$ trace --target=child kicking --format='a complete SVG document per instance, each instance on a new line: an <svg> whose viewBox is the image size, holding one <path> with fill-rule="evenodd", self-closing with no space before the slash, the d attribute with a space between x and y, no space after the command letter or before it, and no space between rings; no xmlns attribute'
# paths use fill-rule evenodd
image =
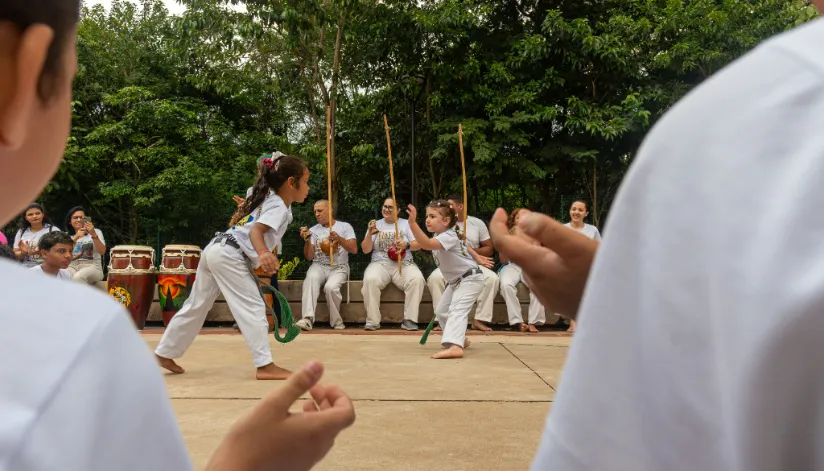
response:
<svg viewBox="0 0 824 471"><path fill-rule="evenodd" d="M73 241L68 234L60 231L54 231L46 234L40 239L39 248L43 263L34 267L29 270L42 272L60 279L71 281L72 277L67 269L72 261L72 253L74 245Z"/></svg>
<svg viewBox="0 0 824 471"><path fill-rule="evenodd" d="M456 228L457 216L450 204L444 200L435 200L427 205L425 223L427 230L435 234L434 238L429 238L418 225L416 221L417 211L413 205L408 205L409 225L421 248L432 252L447 283L447 286L435 310L435 314L443 330L442 343L444 350L433 355L432 358L440 359L463 358L464 348L469 346L469 341L466 336L469 312L477 300L484 286L484 276L479 267L479 263L488 267L492 266L492 260L478 255L462 241Z"/></svg>

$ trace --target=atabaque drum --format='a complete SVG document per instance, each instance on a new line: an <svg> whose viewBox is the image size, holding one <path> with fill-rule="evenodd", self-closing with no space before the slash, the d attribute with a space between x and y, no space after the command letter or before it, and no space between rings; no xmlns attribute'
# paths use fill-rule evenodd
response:
<svg viewBox="0 0 824 471"><path fill-rule="evenodd" d="M158 297L164 325L168 326L172 318L181 308L190 295L195 279L197 269L201 256L202 251L200 247L191 245L166 245L162 251L161 265L157 275Z"/></svg>
<svg viewBox="0 0 824 471"><path fill-rule="evenodd" d="M118 245L112 248L110 252L110 261L108 269L107 288L109 294L123 305L129 312L138 330L144 329L153 299L156 273L154 262L155 251L152 247L146 246Z"/></svg>

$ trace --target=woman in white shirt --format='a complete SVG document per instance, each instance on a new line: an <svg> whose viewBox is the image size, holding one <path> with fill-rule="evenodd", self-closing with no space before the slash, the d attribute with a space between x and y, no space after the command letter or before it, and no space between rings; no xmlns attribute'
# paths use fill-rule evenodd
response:
<svg viewBox="0 0 824 471"><path fill-rule="evenodd" d="M102 257L106 250L105 240L101 231L95 228L82 207L76 206L67 212L66 227L76 232L72 237L74 244L72 255L72 261L67 270L72 276L73 280L89 284L93 284L103 280Z"/></svg>
<svg viewBox="0 0 824 471"><path fill-rule="evenodd" d="M32 267L39 265L43 262L39 249L39 241L41 237L47 233L54 231L60 231L59 227L53 226L43 207L37 203L32 203L25 209L23 223L21 228L17 233L15 237L13 246L15 255L17 259L22 261L25 266Z"/></svg>
<svg viewBox="0 0 824 471"><path fill-rule="evenodd" d="M371 254L371 262L367 267L363 276L362 294L367 313L367 319L364 329L370 331L379 330L381 321L380 300L382 290L391 282L405 293L404 314L401 329L413 331L417 329L420 302L426 285L425 278L413 260L412 252L420 249L406 219L398 218L398 235L395 230L395 210L393 198L385 198L382 207L382 219L370 221L361 246L364 254ZM397 262L397 258L402 258L402 274Z"/></svg>
<svg viewBox="0 0 824 471"><path fill-rule="evenodd" d="M564 226L570 227L586 235L590 238L598 241L602 240L599 230L596 226L585 223L584 220L588 215L588 208L586 202L581 200L577 200L572 203L569 212L571 221Z"/></svg>
<svg viewBox="0 0 824 471"><path fill-rule="evenodd" d="M581 200L577 200L572 203L569 212L571 221L565 225L587 236L591 239L598 241L602 240L599 230L596 226L585 223L584 220L588 215L588 208L587 203ZM576 327L576 323L574 320L570 320L570 325L567 331L571 333L575 331Z"/></svg>

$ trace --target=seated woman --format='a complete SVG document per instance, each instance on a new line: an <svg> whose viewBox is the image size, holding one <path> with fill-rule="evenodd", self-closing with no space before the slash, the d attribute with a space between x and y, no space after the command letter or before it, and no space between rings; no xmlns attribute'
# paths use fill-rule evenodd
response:
<svg viewBox="0 0 824 471"><path fill-rule="evenodd" d="M24 266L31 267L40 265L43 261L39 248L39 241L42 236L53 231L61 231L58 227L52 225L50 219L41 205L37 203L31 203L25 211L21 229L19 229L15 236L13 246L15 257L19 260L23 262Z"/></svg>
<svg viewBox="0 0 824 471"><path fill-rule="evenodd" d="M599 230L596 226L585 223L584 220L588 215L588 210L587 203L582 200L577 200L572 203L569 211L570 217L570 222L564 225L586 235L590 238L598 241L602 240ZM570 333L575 331L576 325L575 320L570 320L570 326L568 330Z"/></svg>
<svg viewBox="0 0 824 471"><path fill-rule="evenodd" d="M405 330L418 330L417 324L420 304L426 283L423 275L412 259L412 252L420 249L406 219L398 218L398 235L395 231L395 210L393 198L386 198L382 206L383 219L370 221L367 232L362 242L363 253L372 255L372 260L364 272L362 292L367 313L366 330L379 330L381 321L380 300L382 290L391 282L405 293L404 314L401 328ZM402 258L402 273L399 272L398 257Z"/></svg>
<svg viewBox="0 0 824 471"><path fill-rule="evenodd" d="M95 228L91 220L86 214L82 207L76 206L67 212L66 225L75 234L71 236L74 243L74 248L72 254L72 261L67 269L73 280L88 284L93 284L104 279L102 263L102 256L106 251L106 246L103 234L100 230Z"/></svg>
<svg viewBox="0 0 824 471"><path fill-rule="evenodd" d="M524 324L520 302L517 296L517 288L520 283L524 283L522 269L517 265L508 261L502 253L500 259L503 264L499 271L500 285L500 292L506 303L510 326L517 326L521 332L538 332L537 326L543 325L546 321L545 309L530 289L528 315L528 325ZM518 234L517 224L519 219L519 213L524 209L518 208L513 211L506 222L511 234ZM519 235L536 244L538 243L524 234Z"/></svg>

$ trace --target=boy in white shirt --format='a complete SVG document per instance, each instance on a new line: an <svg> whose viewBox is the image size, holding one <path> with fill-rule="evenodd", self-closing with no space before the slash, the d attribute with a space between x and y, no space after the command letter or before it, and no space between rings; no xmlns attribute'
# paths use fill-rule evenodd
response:
<svg viewBox="0 0 824 471"><path fill-rule="evenodd" d="M13 262L0 260L0 465L1 470L30 471L64 470L69 471L187 471L193 468L169 402L164 383L150 353L122 306L104 293L90 287L40 276ZM79 16L79 0L0 1L0 226L8 222L42 191L58 167L70 132L72 81L77 69L75 31ZM352 403L338 387L317 385L323 371L322 365L311 361L239 421L217 448L207 469L242 471L281 468L308 470L327 453L339 432L355 421ZM290 414L289 407L309 390L320 411Z"/></svg>
<svg viewBox="0 0 824 471"><path fill-rule="evenodd" d="M527 214L518 225L544 247L535 247L506 233L502 209L492 219L491 230L499 251L521 264L529 283L542 301L561 313L580 320L532 470L733 471L824 470L824 370L821 365L824 330L824 217L815 210L824 204L820 183L824 170L824 20L818 19L762 43L695 89L663 116L648 134L620 188L610 213L609 236L599 243L540 214Z"/></svg>
<svg viewBox="0 0 824 471"><path fill-rule="evenodd" d="M39 244L39 249L41 257L43 261L40 265L30 268L30 270L54 276L60 279L68 280L72 280L72 276L67 269L71 262L74 243L69 235L60 231L56 231L45 234L41 238Z"/></svg>
<svg viewBox="0 0 824 471"><path fill-rule="evenodd" d="M302 285L302 318L296 323L302 330L311 331L314 323L318 297L321 286L323 286L329 312L329 323L335 330L346 329L340 313L340 305L342 300L341 287L348 280L349 274L348 255L357 253L357 240L353 227L348 223L335 220L330 231L329 203L326 199L315 202L314 213L318 223L311 228L301 227L300 234L305 241L304 250L305 259L312 261ZM330 256L334 251L334 257Z"/></svg>

